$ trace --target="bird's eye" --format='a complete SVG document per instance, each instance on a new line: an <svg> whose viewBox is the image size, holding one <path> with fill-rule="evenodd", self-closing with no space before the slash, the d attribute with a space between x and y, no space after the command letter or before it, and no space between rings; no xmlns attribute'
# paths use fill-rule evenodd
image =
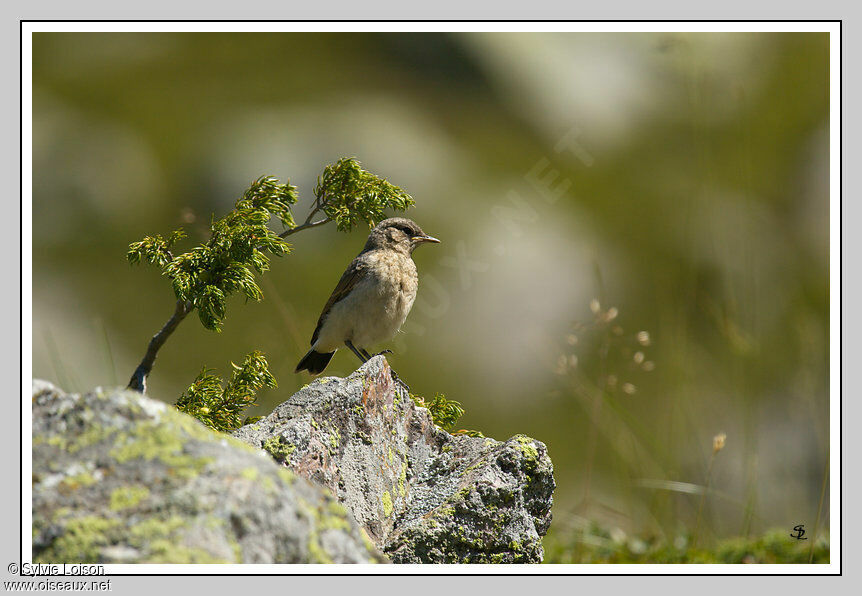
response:
<svg viewBox="0 0 862 596"><path fill-rule="evenodd" d="M397 229L398 229L404 233L409 237L413 235L411 229L406 226L398 226Z"/></svg>

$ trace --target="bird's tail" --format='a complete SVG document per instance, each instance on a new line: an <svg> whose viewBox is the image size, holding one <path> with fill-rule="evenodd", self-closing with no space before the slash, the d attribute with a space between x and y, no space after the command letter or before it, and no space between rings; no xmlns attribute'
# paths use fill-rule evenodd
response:
<svg viewBox="0 0 862 596"><path fill-rule="evenodd" d="M299 362L295 370L297 373L303 370L307 370L313 375L323 372L332 358L335 352L321 353L311 349Z"/></svg>

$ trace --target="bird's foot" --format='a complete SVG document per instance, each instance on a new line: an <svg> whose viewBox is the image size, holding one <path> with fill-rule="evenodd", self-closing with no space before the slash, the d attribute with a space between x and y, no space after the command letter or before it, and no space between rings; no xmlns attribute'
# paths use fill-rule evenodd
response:
<svg viewBox="0 0 862 596"><path fill-rule="evenodd" d="M392 380L402 387L408 394L410 389L408 385L402 380L400 378L394 370L390 369L391 376Z"/></svg>
<svg viewBox="0 0 862 596"><path fill-rule="evenodd" d="M394 353L389 349L385 349L375 354L375 356L378 356L386 354L390 354Z"/></svg>

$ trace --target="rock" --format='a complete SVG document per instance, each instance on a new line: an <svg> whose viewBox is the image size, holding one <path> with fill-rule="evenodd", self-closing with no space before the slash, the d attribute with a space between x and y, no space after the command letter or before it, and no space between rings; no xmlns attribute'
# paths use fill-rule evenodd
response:
<svg viewBox="0 0 862 596"><path fill-rule="evenodd" d="M324 562L349 563L382 562L386 561L345 509L324 489L275 464L268 456L228 436L214 432L171 407L131 391L99 389L85 395L67 395L45 381L33 381L33 561L38 562L194 563L301 563Z"/></svg>
<svg viewBox="0 0 862 596"><path fill-rule="evenodd" d="M539 563L543 556L541 538L549 528L554 483L552 464L543 443L520 435L505 442L448 433L435 426L427 409L416 406L404 390L396 390L386 358L378 355L347 378L324 377L303 388L264 419L239 429L234 436L253 446L263 448L286 467L304 477L327 487L343 503L380 549L387 553L394 563Z"/></svg>

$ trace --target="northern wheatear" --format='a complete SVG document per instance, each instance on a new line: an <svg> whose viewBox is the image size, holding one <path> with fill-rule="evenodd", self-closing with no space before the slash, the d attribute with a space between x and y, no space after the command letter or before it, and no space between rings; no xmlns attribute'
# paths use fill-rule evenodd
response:
<svg viewBox="0 0 862 596"><path fill-rule="evenodd" d="M347 268L323 309L311 340L311 350L297 363L296 372L307 370L312 374L319 374L325 369L337 349L345 344L364 364L371 356L365 349L392 338L405 321L416 297L418 286L418 276L412 253L419 244L428 242L439 243L437 239L425 234L414 221L404 218L390 218L381 222L371 230L364 248Z"/></svg>

